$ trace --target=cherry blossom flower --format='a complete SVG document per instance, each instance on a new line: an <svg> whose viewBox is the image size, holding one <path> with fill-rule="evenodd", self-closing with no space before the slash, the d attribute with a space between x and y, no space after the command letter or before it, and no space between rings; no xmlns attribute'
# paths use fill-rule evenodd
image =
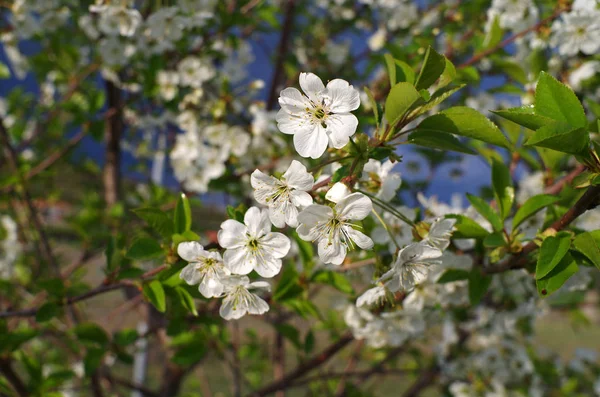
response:
<svg viewBox="0 0 600 397"><path fill-rule="evenodd" d="M261 211L258 207L250 207L244 217L244 223L231 219L227 220L221 224L221 229L218 234L218 240L220 245L225 248L224 259L225 266L234 274L246 275L254 269L261 277L270 278L278 274L282 265L281 258L285 257L289 251L291 244L289 238L281 233L271 231L271 224L266 210Z"/></svg>
<svg viewBox="0 0 600 397"><path fill-rule="evenodd" d="M412 290L416 285L426 280L429 272L429 267L433 265L438 265L442 262L438 259L443 255L441 251L422 242L409 245L400 251L391 269L382 276L380 281L385 282L386 287L393 292L401 290L408 291Z"/></svg>
<svg viewBox="0 0 600 397"><path fill-rule="evenodd" d="M223 280L224 288L224 299L219 311L220 316L226 320L238 319L249 313L250 314L260 315L265 313L269 310L269 306L266 301L250 291L257 289L263 289L270 290L270 286L267 282L261 281L251 282L247 276L232 276Z"/></svg>
<svg viewBox="0 0 600 397"><path fill-rule="evenodd" d="M287 88L280 92L279 102L281 109L277 115L278 126L282 133L294 135L294 145L299 154L303 157L320 158L328 146L339 149L345 146L356 131L358 124L358 118L349 112L357 109L360 105L359 92L345 80L337 79L330 81L325 88L320 78L311 73L301 73L299 80L300 85L305 95L295 88Z"/></svg>
<svg viewBox="0 0 600 397"><path fill-rule="evenodd" d="M348 249L352 249L355 245L363 249L369 249L373 247L373 240L354 228L357 226L350 222L365 219L372 210L372 202L368 197L360 193L352 193L339 200L333 208L325 205L313 204L302 211L298 216L298 221L300 225L297 230L299 236L306 241L316 241L318 245L318 256L326 264L340 265L346 257Z"/></svg>
<svg viewBox="0 0 600 397"><path fill-rule="evenodd" d="M312 198L308 192L312 187L314 183L314 178L299 161L293 160L290 166L280 179L264 174L259 170L255 170L251 176L251 184L254 189L254 197L259 203L268 207L269 218L275 227L283 228L286 224L294 228L298 226L298 208L306 207L312 204Z"/></svg>
<svg viewBox="0 0 600 397"><path fill-rule="evenodd" d="M204 250L203 246L196 242L183 242L178 245L177 250L180 257L190 263L183 268L180 274L180 278L184 280L190 285L194 285L199 284L199 292L207 298L216 297L220 296L223 292L224 288L222 281L231 274L229 270L224 267L221 255L217 252Z"/></svg>

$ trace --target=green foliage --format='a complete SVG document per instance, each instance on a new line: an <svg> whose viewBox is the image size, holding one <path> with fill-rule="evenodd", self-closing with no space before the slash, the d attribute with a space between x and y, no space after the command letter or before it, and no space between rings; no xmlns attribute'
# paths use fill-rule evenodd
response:
<svg viewBox="0 0 600 397"><path fill-rule="evenodd" d="M600 270L600 230L595 231L582 233L576 236L573 241L573 248L582 254L586 257Z"/></svg>
<svg viewBox="0 0 600 397"><path fill-rule="evenodd" d="M513 219L513 229L517 229L524 221L531 217L544 208L551 205L556 203L559 199L558 197L551 195L544 194L540 194L529 198L517 211Z"/></svg>
<svg viewBox="0 0 600 397"><path fill-rule="evenodd" d="M485 202L485 200L467 193L467 198L471 204L483 217L489 221L495 231L499 231L503 229L503 224L502 220L496 212L492 209L490 205Z"/></svg>
<svg viewBox="0 0 600 397"><path fill-rule="evenodd" d="M418 90L426 89L435 83L442 74L446 68L446 58L435 51L432 47L428 47L422 67L416 80L415 87Z"/></svg>
<svg viewBox="0 0 600 397"><path fill-rule="evenodd" d="M484 275L479 268L474 267L469 274L469 298L471 305L477 305L485 295L492 281L492 277Z"/></svg>
<svg viewBox="0 0 600 397"><path fill-rule="evenodd" d="M320 270L311 275L311 281L324 284L329 285L338 290L344 293L349 294L353 294L354 290L346 277L341 274L337 272L328 271L324 270Z"/></svg>
<svg viewBox="0 0 600 397"><path fill-rule="evenodd" d="M127 257L136 260L145 260L157 258L163 255L164 251L160 245L155 239L149 238L139 238L133 243L129 249L126 254Z"/></svg>
<svg viewBox="0 0 600 397"><path fill-rule="evenodd" d="M541 246L536 267L536 279L542 279L552 272L568 252L571 245L571 237L567 234L558 234L555 236L550 236L544 239Z"/></svg>
<svg viewBox="0 0 600 397"><path fill-rule="evenodd" d="M161 283L157 279L143 285L142 291L147 300L160 312L166 312L166 298L164 289Z"/></svg>
<svg viewBox="0 0 600 397"><path fill-rule="evenodd" d="M463 215L447 215L446 218L456 219L454 237L459 239L466 238L484 238L490 233L475 221L470 218Z"/></svg>
<svg viewBox="0 0 600 397"><path fill-rule="evenodd" d="M181 234L190 231L192 222L191 208L190 205L189 200L186 195L182 193L179 198L176 205L173 222L173 229L175 233Z"/></svg>
<svg viewBox="0 0 600 397"><path fill-rule="evenodd" d="M439 150L448 150L473 155L477 153L468 146L459 141L454 135L445 132L430 130L423 130L419 129L408 136L408 142L416 145Z"/></svg>
<svg viewBox="0 0 600 397"><path fill-rule="evenodd" d="M173 222L169 218L165 212L157 208L146 207L148 208L142 208L134 209L133 211L136 215L142 219L153 229L165 238L170 238L174 231Z"/></svg>
<svg viewBox="0 0 600 397"><path fill-rule="evenodd" d="M509 169L504 163L494 160L492 163L492 184L496 201L498 205L501 218L506 219L510 213L514 199L514 190Z"/></svg>
<svg viewBox="0 0 600 397"><path fill-rule="evenodd" d="M395 126L400 122L410 109L421 97L419 93L411 83L401 82L393 86L386 100L385 107L385 116L391 128Z"/></svg>
<svg viewBox="0 0 600 397"><path fill-rule="evenodd" d="M553 269L545 277L537 279L537 289L541 297L547 296L558 290L566 281L578 271L578 267L576 262L568 252Z"/></svg>

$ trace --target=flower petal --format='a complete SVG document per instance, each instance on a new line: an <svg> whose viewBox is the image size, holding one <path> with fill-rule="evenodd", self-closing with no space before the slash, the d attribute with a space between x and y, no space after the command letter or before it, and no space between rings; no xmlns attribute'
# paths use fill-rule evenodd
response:
<svg viewBox="0 0 600 397"><path fill-rule="evenodd" d="M241 301L236 304L234 297L227 296L223 301L219 311L220 316L226 320L238 319L244 316L248 311L248 307Z"/></svg>
<svg viewBox="0 0 600 397"><path fill-rule="evenodd" d="M336 211L342 219L357 220L361 220L367 217L372 210L372 202L370 198L361 193L352 193L339 201L336 205Z"/></svg>
<svg viewBox="0 0 600 397"><path fill-rule="evenodd" d="M296 132L293 137L294 146L301 157L310 157L314 159L321 157L327 148L328 142L328 137L323 127L317 124L312 126L310 130L306 129Z"/></svg>
<svg viewBox="0 0 600 397"><path fill-rule="evenodd" d="M374 245L373 240L369 237L363 233L349 226L343 226L345 230L348 235L356 245L363 249L371 249Z"/></svg>
<svg viewBox="0 0 600 397"><path fill-rule="evenodd" d="M202 277L202 273L196 269L197 263L190 263L181 270L180 275L180 279L184 280L188 285L194 285L199 283Z"/></svg>
<svg viewBox="0 0 600 397"><path fill-rule="evenodd" d="M342 199L347 196L351 194L350 190L345 184L341 182L337 182L329 189L325 196L326 199L334 203L338 203Z"/></svg>
<svg viewBox="0 0 600 397"><path fill-rule="evenodd" d="M337 238L330 242L327 238L323 238L319 240L318 247L318 253L320 260L327 264L341 265L346 257L347 250L346 246L342 244Z"/></svg>
<svg viewBox="0 0 600 397"><path fill-rule="evenodd" d="M346 81L341 79L334 79L327 84L327 91L331 99L330 109L335 113L346 113L357 109L360 105L360 96L358 91Z"/></svg>
<svg viewBox="0 0 600 397"><path fill-rule="evenodd" d="M331 146L338 149L342 148L349 142L349 138L356 132L358 124L358 119L353 114L345 113L343 114L333 114L328 117L326 121L327 128L326 130Z"/></svg>
<svg viewBox="0 0 600 397"><path fill-rule="evenodd" d="M299 84L303 91L308 97L311 101L315 103L319 103L323 92L326 89L322 81L319 77L312 73L300 73L299 80Z"/></svg>
<svg viewBox="0 0 600 397"><path fill-rule="evenodd" d="M280 272L282 265L281 259L276 258L273 256L266 253L263 255L258 255L256 265L254 269L261 277L266 278L271 278L275 276Z"/></svg>
<svg viewBox="0 0 600 397"><path fill-rule="evenodd" d="M282 233L275 232L271 232L266 235L260 239L259 243L261 248L270 256L277 258L281 258L285 257L288 253L290 249L291 245L290 239Z"/></svg>
<svg viewBox="0 0 600 397"><path fill-rule="evenodd" d="M293 205L297 207L302 207L302 208L310 206L313 202L312 196L308 193L304 191L299 190L295 190L291 192L290 193L290 198Z"/></svg>
<svg viewBox="0 0 600 397"><path fill-rule="evenodd" d="M246 236L248 229L245 225L233 219L230 219L223 222L217 236L219 244L224 248L232 248L241 247L245 244Z"/></svg>
<svg viewBox="0 0 600 397"><path fill-rule="evenodd" d="M234 274L245 275L250 273L254 267L254 263L246 247L241 247L239 248L227 249L224 254L224 264L226 268L230 270Z"/></svg>
<svg viewBox="0 0 600 397"><path fill-rule="evenodd" d="M290 187L300 190L305 191L312 189L314 182L314 178L312 174L308 173L306 168L303 164L296 160L293 160L290 165L286 172L282 176Z"/></svg>
<svg viewBox="0 0 600 397"><path fill-rule="evenodd" d="M199 285L199 291L203 296L207 298L218 297L222 295L224 290L224 286L219 279L212 277L205 276L202 281Z"/></svg>
<svg viewBox="0 0 600 397"><path fill-rule="evenodd" d="M189 262L193 262L198 260L198 258L206 256L206 252L201 244L197 242L192 241L190 242L183 242L178 245L177 250L179 256L183 259Z"/></svg>
<svg viewBox="0 0 600 397"><path fill-rule="evenodd" d="M244 216L244 222L248 229L249 234L254 237L258 237L266 233L270 232L271 228L271 223L269 219L267 211L262 210L257 207L250 207L246 212Z"/></svg>

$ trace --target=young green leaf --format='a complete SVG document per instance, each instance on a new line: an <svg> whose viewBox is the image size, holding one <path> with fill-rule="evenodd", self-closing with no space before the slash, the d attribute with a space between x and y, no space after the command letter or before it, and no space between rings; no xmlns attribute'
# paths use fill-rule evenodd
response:
<svg viewBox="0 0 600 397"><path fill-rule="evenodd" d="M170 238L173 233L173 224L165 212L157 208L146 207L148 208L140 208L132 210L136 215L145 221L148 225L162 236L166 238Z"/></svg>
<svg viewBox="0 0 600 397"><path fill-rule="evenodd" d="M472 155L476 154L476 152L458 140L454 135L440 131L422 130L418 129L408 136L408 142L416 145L434 149L444 150L448 150Z"/></svg>
<svg viewBox="0 0 600 397"><path fill-rule="evenodd" d="M182 193L177 203L175 211L174 220L174 232L180 234L190 230L191 228L192 221L190 204L188 199L186 195Z"/></svg>
<svg viewBox="0 0 600 397"><path fill-rule="evenodd" d="M492 160L492 183L501 218L506 219L510 213L514 199L514 189L512 185L512 181L509 169L505 164L496 160Z"/></svg>
<svg viewBox="0 0 600 397"><path fill-rule="evenodd" d="M450 215L446 215L446 218L455 219L457 220L455 224L455 231L452 236L459 239L476 238L484 238L490 233L475 221L470 218L463 215L452 214Z"/></svg>
<svg viewBox="0 0 600 397"><path fill-rule="evenodd" d="M184 307L191 313L195 316L198 316L198 314L195 303L193 298L188 291L181 287L177 286L175 290L183 307Z"/></svg>
<svg viewBox="0 0 600 397"><path fill-rule="evenodd" d="M525 105L520 107L512 108L501 110L492 111L492 113L504 118L524 127L532 130L536 130L542 127L555 123L555 120L535 113L535 108L530 105Z"/></svg>
<svg viewBox="0 0 600 397"><path fill-rule="evenodd" d="M503 228L503 223L500 217L492 208L486 201L478 197L467 193L467 198L471 204L483 217L489 221L495 231L501 231Z"/></svg>
<svg viewBox="0 0 600 397"><path fill-rule="evenodd" d="M396 85L396 66L394 58L389 54L385 53L387 54L384 54L384 59L386 63L389 79L390 83L390 87L392 87Z"/></svg>
<svg viewBox="0 0 600 397"><path fill-rule="evenodd" d="M53 302L47 302L38 309L36 313L36 322L41 323L46 322L57 316L61 314L61 307L57 303Z"/></svg>
<svg viewBox="0 0 600 397"><path fill-rule="evenodd" d="M407 120L413 120L418 116L425 113L444 101L450 96L465 86L466 85L462 84L456 87L446 88L440 88L433 94L428 102L422 105L417 107L412 111L411 111L407 117Z"/></svg>
<svg viewBox="0 0 600 397"><path fill-rule="evenodd" d="M429 117L422 121L418 127L421 130L426 130L450 133L475 139L510 149L511 146L509 142L496 125L480 113L473 109L466 107L460 106L450 108Z"/></svg>
<svg viewBox="0 0 600 397"><path fill-rule="evenodd" d="M414 85L415 79L415 73L412 67L406 63L402 61L396 59L395 61L396 67L397 65L396 72L397 82L406 82Z"/></svg>
<svg viewBox="0 0 600 397"><path fill-rule="evenodd" d="M587 120L584 110L579 100L571 88L561 83L552 76L545 72L541 72L536 88L535 97L535 112L540 115L568 124L573 127L587 127Z"/></svg>
<svg viewBox="0 0 600 397"><path fill-rule="evenodd" d="M437 87L438 91L452 82L456 77L456 69L454 65L451 61L446 58L445 59L445 68L439 80Z"/></svg>
<svg viewBox="0 0 600 397"><path fill-rule="evenodd" d="M98 325L90 322L91 323L80 323L74 328L74 332L78 339L83 342L88 343L95 343L100 345L104 345L108 343L109 339L107 334L105 330Z"/></svg>
<svg viewBox="0 0 600 397"><path fill-rule="evenodd" d="M600 230L582 233L577 235L573 241L573 247L581 253L591 261L599 270L600 268Z"/></svg>
<svg viewBox="0 0 600 397"><path fill-rule="evenodd" d="M544 239L541 246L536 267L536 279L541 279L548 275L559 263L567 253L571 245L571 238L567 235L558 235L556 236L550 236Z"/></svg>
<svg viewBox="0 0 600 397"><path fill-rule="evenodd" d="M442 55L436 52L432 47L428 47L422 67L417 78L415 86L417 90L426 89L433 85L445 70L446 64L446 58Z"/></svg>
<svg viewBox="0 0 600 397"><path fill-rule="evenodd" d="M418 92L412 84L404 82L394 85L389 93L385 103L385 115L391 128L398 124L402 118L415 102L417 102L421 97Z"/></svg>
<svg viewBox="0 0 600 397"><path fill-rule="evenodd" d="M328 271L324 270L320 270L312 274L311 281L318 283L326 284L331 286L335 288L341 292L348 294L353 294L354 291L348 279L341 274L336 272Z"/></svg>
<svg viewBox="0 0 600 397"><path fill-rule="evenodd" d="M558 197L551 195L541 194L529 198L517 211L513 219L513 229L515 229L523 222L544 208L557 202L559 199Z"/></svg>
<svg viewBox="0 0 600 397"><path fill-rule="evenodd" d="M470 274L467 270L453 269L447 269L444 273L436 282L440 284L448 283L461 280L468 280Z"/></svg>
<svg viewBox="0 0 600 397"><path fill-rule="evenodd" d="M560 262L550 273L543 278L536 281L538 292L542 297L550 295L557 290L572 276L578 271L578 265L571 255L567 253Z"/></svg>
<svg viewBox="0 0 600 397"><path fill-rule="evenodd" d="M164 252L159 243L155 240L151 238L140 238L134 242L128 251L127 250L126 256L132 259L137 260L143 260L155 258L159 257L164 254Z"/></svg>
<svg viewBox="0 0 600 397"><path fill-rule="evenodd" d="M561 122L557 122L540 128L525 142L525 146L537 146L552 149L560 152L572 154L581 154L588 148L590 140L589 135L585 127L575 127Z"/></svg>
<svg viewBox="0 0 600 397"><path fill-rule="evenodd" d="M153 280L148 283L144 284L142 290L143 294L154 307L160 312L166 312L166 299L164 290L162 284L157 280Z"/></svg>

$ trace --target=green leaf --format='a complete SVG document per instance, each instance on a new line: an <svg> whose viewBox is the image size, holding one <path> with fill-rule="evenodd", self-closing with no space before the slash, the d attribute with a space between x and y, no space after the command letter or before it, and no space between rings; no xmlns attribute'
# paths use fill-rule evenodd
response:
<svg viewBox="0 0 600 397"><path fill-rule="evenodd" d="M79 340L85 343L95 343L101 345L106 345L109 340L108 336L104 329L98 325L94 323L82 323L77 325L74 329L75 334Z"/></svg>
<svg viewBox="0 0 600 397"><path fill-rule="evenodd" d="M457 220L455 224L455 231L453 234L453 238L461 239L470 238L484 238L490 233L475 221L470 218L463 215L452 214L450 215L446 215L446 218L455 219Z"/></svg>
<svg viewBox="0 0 600 397"><path fill-rule="evenodd" d="M158 280L154 280L143 285L142 291L144 295L150 303L152 303L159 312L166 312L166 302L165 293L162 284Z"/></svg>
<svg viewBox="0 0 600 397"><path fill-rule="evenodd" d="M444 273L437 281L437 283L442 284L463 280L468 280L470 274L467 270L453 269L447 269Z"/></svg>
<svg viewBox="0 0 600 397"><path fill-rule="evenodd" d="M41 323L46 322L59 315L62 311L61 307L57 304L53 302L47 302L40 307L36 313L36 322Z"/></svg>
<svg viewBox="0 0 600 397"><path fill-rule="evenodd" d="M6 329L2 329L0 323L0 352L7 352L11 353L18 349L21 345L34 338L38 335L38 331L31 329L21 329L9 332L8 333Z"/></svg>
<svg viewBox="0 0 600 397"><path fill-rule="evenodd" d="M187 197L183 192L181 195L177 203L175 211L174 220L174 232L180 234L190 230L192 222L191 210L189 201Z"/></svg>
<svg viewBox="0 0 600 397"><path fill-rule="evenodd" d="M578 271L578 267L575 261L571 255L567 253L560 262L547 276L536 281L538 291L541 296L548 296L557 290L572 276Z"/></svg>
<svg viewBox="0 0 600 397"><path fill-rule="evenodd" d="M587 120L584 110L579 100L571 88L561 83L546 72L541 72L536 88L535 97L535 112L540 115L568 124L574 127L587 127Z"/></svg>
<svg viewBox="0 0 600 397"><path fill-rule="evenodd" d="M580 154L588 148L589 144L589 134L586 128L580 127L575 127L561 122L557 122L540 128L531 136L527 140L525 143L526 146L537 146L552 149L560 152L572 154Z"/></svg>
<svg viewBox="0 0 600 397"><path fill-rule="evenodd" d="M443 88L439 89L433 94L428 102L418 107L409 113L407 119L412 120L418 116L425 113L441 103L445 100L450 96L465 86L466 85L462 84L455 87L447 88Z"/></svg>
<svg viewBox="0 0 600 397"><path fill-rule="evenodd" d="M536 279L541 279L548 275L559 263L565 256L568 252L571 244L571 238L567 235L558 235L556 236L552 236L546 237L543 241L540 249L536 267Z"/></svg>
<svg viewBox="0 0 600 397"><path fill-rule="evenodd" d="M396 85L396 66L394 58L389 54L385 53L387 54L384 54L384 59L386 63L390 83L390 87L392 87Z"/></svg>
<svg viewBox="0 0 600 397"><path fill-rule="evenodd" d="M88 348L83 361L85 373L87 377L92 376L96 369L101 365L105 351L104 349L96 348Z"/></svg>
<svg viewBox="0 0 600 397"><path fill-rule="evenodd" d="M536 130L542 127L555 123L555 120L535 113L535 108L531 105L525 105L520 107L512 108L501 110L492 111L492 113L504 118L524 127L532 130Z"/></svg>
<svg viewBox="0 0 600 397"><path fill-rule="evenodd" d="M198 314L195 303L193 298L188 291L181 287L175 287L175 290L178 296L183 307L184 307L191 313L195 316L198 316Z"/></svg>
<svg viewBox="0 0 600 397"><path fill-rule="evenodd" d="M472 205L483 217L489 221L495 231L499 231L503 229L503 224L502 220L499 216L491 207L486 201L476 196L470 194L466 194L467 198Z"/></svg>
<svg viewBox="0 0 600 397"><path fill-rule="evenodd" d="M473 268L469 275L469 297L470 303L474 306L478 304L485 295L492 281L492 277L484 275L478 268Z"/></svg>
<svg viewBox="0 0 600 397"><path fill-rule="evenodd" d="M292 343L297 349L300 349L304 346L300 339L300 334L297 328L289 324L285 323L280 323L273 325L277 332L282 335Z"/></svg>
<svg viewBox="0 0 600 397"><path fill-rule="evenodd" d="M319 270L312 275L311 281L318 283L326 284L331 286L344 293L353 295L354 291L350 283L346 277L339 273L330 271L323 270Z"/></svg>
<svg viewBox="0 0 600 397"><path fill-rule="evenodd" d="M581 253L591 261L599 270L600 268L600 232L598 229L597 231L581 233L582 234L577 235L573 241L573 247Z"/></svg>
<svg viewBox="0 0 600 397"><path fill-rule="evenodd" d="M278 283L273 294L273 300L276 301L282 302L296 298L303 293L304 289L299 285L298 274L293 266L285 266Z"/></svg>
<svg viewBox="0 0 600 397"><path fill-rule="evenodd" d="M304 347L304 352L308 354L309 353L313 351L315 344L315 339L314 334L310 329L305 336Z"/></svg>
<svg viewBox="0 0 600 397"><path fill-rule="evenodd" d="M415 73L411 66L404 62L396 59L395 62L397 68L396 70L397 82L406 82L414 85L415 77Z"/></svg>
<svg viewBox="0 0 600 397"><path fill-rule="evenodd" d="M517 211L513 219L513 231L524 221L534 215L539 211L546 207L555 203L560 200L558 197L551 195L541 194L529 198Z"/></svg>
<svg viewBox="0 0 600 397"><path fill-rule="evenodd" d="M421 130L425 130L445 132L467 137L479 140L510 149L511 145L496 125L480 113L473 109L466 107L460 106L450 108L429 117L422 121L418 127Z"/></svg>
<svg viewBox="0 0 600 397"><path fill-rule="evenodd" d="M422 67L417 78L415 86L417 90L426 89L433 85L442 74L446 67L446 58L442 55L436 52L432 47L428 47Z"/></svg>
<svg viewBox="0 0 600 397"><path fill-rule="evenodd" d="M114 235L113 237L112 235L107 244L105 251L106 260L107 264L107 268L108 272L111 272L116 267L118 258L116 247L117 244Z"/></svg>
<svg viewBox="0 0 600 397"><path fill-rule="evenodd" d="M145 260L155 258L162 256L164 252L159 243L153 239L149 238L140 238L134 242L128 251L126 255L128 257L135 260Z"/></svg>
<svg viewBox="0 0 600 397"><path fill-rule="evenodd" d="M415 103L421 98L421 96L412 84L404 82L394 85L389 93L385 103L385 116L388 121L391 128L392 128L398 124L402 118L411 107Z"/></svg>
<svg viewBox="0 0 600 397"><path fill-rule="evenodd" d="M145 221L148 225L162 236L166 238L170 238L173 233L173 223L165 212L157 208L145 207L147 208L140 208L132 210L136 215Z"/></svg>
<svg viewBox="0 0 600 397"><path fill-rule="evenodd" d="M438 90L438 91L452 82L456 77L456 69L454 65L451 61L446 58L445 59L445 68L441 76L437 86Z"/></svg>
<svg viewBox="0 0 600 397"><path fill-rule="evenodd" d="M194 335L195 337L188 343L182 346L176 351L171 360L176 364L181 366L186 367L194 365L199 362L206 354L208 350L205 339L200 336L202 335Z"/></svg>
<svg viewBox="0 0 600 397"><path fill-rule="evenodd" d="M499 20L500 19L497 14L494 18L490 28L485 37L483 44L483 49L487 49L492 48L502 41L503 35L503 30L500 25Z"/></svg>
<svg viewBox="0 0 600 397"><path fill-rule="evenodd" d="M510 213L514 198L514 189L512 185L512 181L509 169L505 164L496 160L492 160L492 183L501 218L506 219Z"/></svg>
<svg viewBox="0 0 600 397"><path fill-rule="evenodd" d="M377 102L375 100L373 94L369 88L368 87L364 87L364 89L369 99L373 112L376 124L376 128L379 129L380 121L379 107Z"/></svg>
<svg viewBox="0 0 600 397"><path fill-rule="evenodd" d="M419 129L408 135L408 142L416 145L434 149L445 150L449 150L472 155L477 154L475 151L459 141L454 135L440 131L424 130Z"/></svg>
<svg viewBox="0 0 600 397"><path fill-rule="evenodd" d="M188 230L181 234L177 233L173 234L172 236L172 240L173 242L176 246L182 242L191 241L198 241L200 240L200 236L190 230Z"/></svg>
<svg viewBox="0 0 600 397"><path fill-rule="evenodd" d="M113 337L114 343L119 346L127 346L135 342L139 338L138 332L134 329L125 329L116 332Z"/></svg>
<svg viewBox="0 0 600 397"><path fill-rule="evenodd" d="M503 232L497 232L490 234L484 238L483 243L485 247L490 248L502 247L506 245L507 245Z"/></svg>

